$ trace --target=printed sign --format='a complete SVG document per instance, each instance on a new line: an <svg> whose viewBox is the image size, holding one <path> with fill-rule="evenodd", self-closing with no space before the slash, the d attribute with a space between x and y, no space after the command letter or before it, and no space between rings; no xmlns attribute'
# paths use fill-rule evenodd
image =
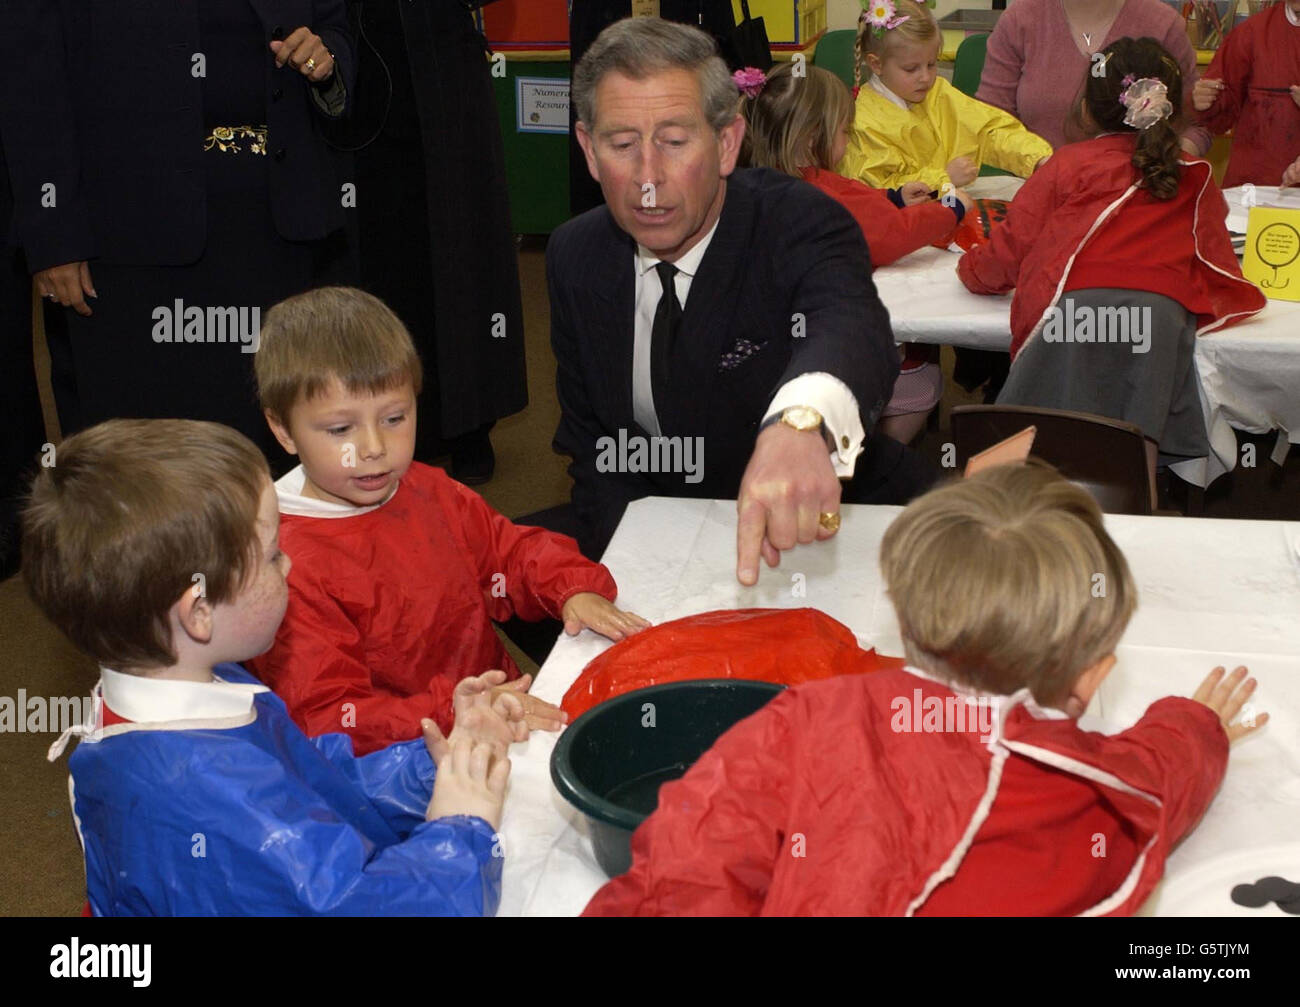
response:
<svg viewBox="0 0 1300 1007"><path fill-rule="evenodd" d="M517 131L523 133L567 133L569 128L569 83L568 79L550 78L516 77L516 88Z"/></svg>
<svg viewBox="0 0 1300 1007"><path fill-rule="evenodd" d="M1243 275L1261 289L1267 298L1300 302L1300 210L1258 207L1250 208L1242 268Z"/></svg>

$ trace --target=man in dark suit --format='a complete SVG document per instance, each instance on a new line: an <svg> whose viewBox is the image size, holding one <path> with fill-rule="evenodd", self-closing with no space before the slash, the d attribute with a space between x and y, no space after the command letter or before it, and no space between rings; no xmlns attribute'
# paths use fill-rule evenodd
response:
<svg viewBox="0 0 1300 1007"><path fill-rule="evenodd" d="M861 230L842 207L801 181L761 169L734 172L745 123L737 112L737 93L711 39L692 27L646 18L621 21L604 31L573 73L579 142L607 203L570 221L554 232L546 253L561 417L554 448L572 457L573 497L581 543L590 556L601 552L629 501L649 494L738 498L738 579L754 584L760 555L774 567L782 550L835 534L843 478L850 479L848 500L900 503L932 483L936 470L895 442L868 434L890 395L900 365L886 312L875 291Z"/></svg>

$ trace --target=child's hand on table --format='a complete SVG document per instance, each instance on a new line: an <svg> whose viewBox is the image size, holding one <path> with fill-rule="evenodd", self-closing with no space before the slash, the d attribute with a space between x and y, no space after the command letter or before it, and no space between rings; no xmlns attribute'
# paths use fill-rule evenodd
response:
<svg viewBox="0 0 1300 1007"><path fill-rule="evenodd" d="M978 169L973 159L969 157L962 156L954 159L946 165L946 171L954 187L960 188L970 184L978 177Z"/></svg>
<svg viewBox="0 0 1300 1007"><path fill-rule="evenodd" d="M927 183L920 181L905 182L900 188L900 195L905 207L931 201L931 188Z"/></svg>
<svg viewBox="0 0 1300 1007"><path fill-rule="evenodd" d="M439 763L450 750L450 744L461 735L475 742L489 745L495 756L504 758L511 743L528 739L528 732L523 704L514 694L496 694L494 690L507 680L505 671L493 670L480 675L464 679L456 685L452 698L454 722L450 740L444 736L433 720L427 718L421 721L424 739L434 763Z"/></svg>
<svg viewBox="0 0 1300 1007"><path fill-rule="evenodd" d="M637 615L623 611L601 596L591 591L572 595L564 604L562 610L565 632L569 635L576 635L585 627L616 642L651 625L648 621Z"/></svg>
<svg viewBox="0 0 1300 1007"><path fill-rule="evenodd" d="M1195 83L1193 90L1193 105L1196 111L1203 112L1209 109L1215 102L1225 87L1224 81L1218 79L1202 78Z"/></svg>
<svg viewBox="0 0 1300 1007"><path fill-rule="evenodd" d="M1300 156L1285 170L1281 183L1281 187L1296 186L1300 186Z"/></svg>
<svg viewBox="0 0 1300 1007"><path fill-rule="evenodd" d="M1214 668L1191 698L1208 707L1218 715L1231 743L1253 732L1268 722L1269 716L1266 712L1255 716L1250 710L1246 719L1235 725L1231 723L1254 691L1257 683L1254 679L1245 679L1247 668L1240 666L1224 679L1224 666Z"/></svg>
<svg viewBox="0 0 1300 1007"><path fill-rule="evenodd" d="M447 749L437 763L437 771L431 799L426 811L427 821L455 815L475 816L484 819L495 831L499 826L510 768L509 759L495 757L492 746L454 731L450 742L443 742Z"/></svg>
<svg viewBox="0 0 1300 1007"><path fill-rule="evenodd" d="M522 713L523 737L515 740L526 740L531 730L559 731L567 721L567 714L558 707L537 698L528 693L533 680L531 674L525 674L516 680L494 686L491 691L495 701L502 700L518 704Z"/></svg>

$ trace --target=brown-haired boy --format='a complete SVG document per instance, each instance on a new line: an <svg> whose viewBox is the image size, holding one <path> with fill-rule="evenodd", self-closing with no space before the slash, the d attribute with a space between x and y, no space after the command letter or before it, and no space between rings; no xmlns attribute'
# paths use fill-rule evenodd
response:
<svg viewBox="0 0 1300 1007"><path fill-rule="evenodd" d="M1154 703L1135 727L1111 736L1082 731L1075 722L1114 663L1114 650L1137 601L1130 573L1091 496L1048 469L1036 465L999 467L930 492L907 507L884 535L881 562L910 663L906 669L833 679L791 689L724 735L681 780L662 787L658 809L633 836L633 868L601 889L586 909L588 915L762 914L767 915L1001 915L1132 914L1161 878L1166 854L1192 827L1209 804L1225 772L1229 743L1266 722L1229 726L1254 688L1241 667L1225 680L1216 668L1191 700L1171 696Z"/></svg>
<svg viewBox="0 0 1300 1007"><path fill-rule="evenodd" d="M570 634L588 627L616 640L646 625L644 620L615 608L616 585L606 568L583 557L571 539L539 528L516 526L442 471L413 461L420 362L402 322L376 298L354 288L320 288L279 303L265 316L255 368L262 405L277 440L302 463L276 483L284 542L295 558L288 610L273 647L252 668L282 696L294 718L309 735L343 730L361 753L418 735L423 717L451 729L453 688L465 677L505 668L496 689L509 691L524 701L528 726L558 730L565 718L558 708L533 698L493 629L492 620L562 618Z"/></svg>
<svg viewBox="0 0 1300 1007"><path fill-rule="evenodd" d="M54 465L38 474L24 515L23 572L34 601L75 644L101 664L94 723L69 730L50 750L55 760L73 733L84 736L70 760L74 817L85 853L88 899L95 915L492 914L500 897L501 859L496 829L510 764L502 755L514 733L487 701L488 682L468 681L456 698L460 724L448 742L429 721L423 738L358 759L341 734L308 739L290 719L281 700L237 665L269 647L286 606L289 559L279 550L276 500L265 461L243 435L217 424L183 420L114 420L83 431L60 444ZM502 700L513 719L523 721L518 701Z"/></svg>

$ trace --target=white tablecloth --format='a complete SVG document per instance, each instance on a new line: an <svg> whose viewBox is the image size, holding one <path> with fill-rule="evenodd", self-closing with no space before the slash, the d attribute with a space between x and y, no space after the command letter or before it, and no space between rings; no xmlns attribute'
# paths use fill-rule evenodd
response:
<svg viewBox="0 0 1300 1007"><path fill-rule="evenodd" d="M1300 443L1300 303L1270 300L1263 311L1244 323L1198 338L1196 359L1213 456L1200 463L1184 463L1176 469L1182 477L1203 486L1237 465L1237 445L1231 427L1257 434L1280 430L1289 443ZM985 296L969 293L956 275L957 253L928 247L874 273L875 284L890 313L895 338L901 342L933 343L1004 351L1010 343L1009 320L1011 296ZM1004 199L1023 183L1017 178L985 178L971 188L974 194ZM1239 188L1227 192L1230 211L1229 225L1244 228ZM1277 189L1255 187L1260 205L1275 200Z"/></svg>
<svg viewBox="0 0 1300 1007"><path fill-rule="evenodd" d="M1147 905L1157 912L1171 890L1177 906L1196 912L1233 912L1220 876L1231 868L1250 881L1275 873L1300 881L1300 523L1153 518L1108 515L1107 527L1127 556L1140 591L1140 605L1118 650L1118 662L1088 713L1120 728L1134 722L1152 701L1169 694L1189 695L1212 666L1246 664L1260 682L1256 705L1272 716L1259 735L1234 746L1224 787L1199 827L1169 860L1165 885ZM877 568L878 542L900 508L846 505L841 532L829 542L797 549L774 571L764 569L758 586L745 589L734 580L736 521L735 502L649 498L631 504L604 558L620 586L619 604L657 623L708 610L747 607L817 607L852 628L862 644L896 656L902 653L898 629ZM584 819L553 789L548 764L557 736L540 732L512 750L514 765L502 826L506 856L500 915L571 915L579 912L605 879L594 858ZM538 676L535 693L557 704L587 662L610 644L586 631L577 638L562 637ZM1180 878L1198 892L1211 872L1210 896L1178 897ZM803 573L807 593L795 598L792 576ZM1280 862L1278 848L1288 844L1292 861Z"/></svg>

